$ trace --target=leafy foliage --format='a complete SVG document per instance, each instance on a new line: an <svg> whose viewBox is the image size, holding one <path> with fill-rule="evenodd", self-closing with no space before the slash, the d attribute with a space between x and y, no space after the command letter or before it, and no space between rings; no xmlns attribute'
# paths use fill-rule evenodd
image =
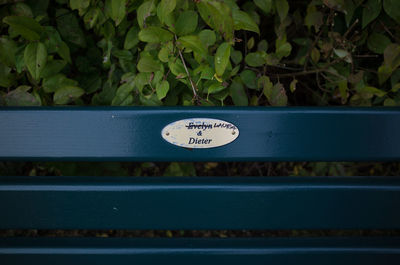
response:
<svg viewBox="0 0 400 265"><path fill-rule="evenodd" d="M400 104L400 5L398 0L318 0L304 1L270 0L239 1L227 0L104 0L58 0L16 1L0 0L1 35L0 40L0 105L114 105L118 106L141 105L236 105L240 106L331 105L384 105L391 106Z"/></svg>

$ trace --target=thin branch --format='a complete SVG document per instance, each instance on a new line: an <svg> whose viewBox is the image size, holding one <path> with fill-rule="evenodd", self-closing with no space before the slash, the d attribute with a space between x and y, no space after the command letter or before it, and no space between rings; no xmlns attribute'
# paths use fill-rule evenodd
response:
<svg viewBox="0 0 400 265"><path fill-rule="evenodd" d="M392 33L384 23L380 20L379 21L380 23L386 32L395 40L397 41L395 42L399 42L399 40L396 36L395 37Z"/></svg>
<svg viewBox="0 0 400 265"><path fill-rule="evenodd" d="M303 71L306 71L307 69L309 58L311 54L313 49L316 47L317 43L319 40L323 32L323 28L322 30L321 27L315 39L312 44L308 50L306 55L305 57L305 61ZM331 23L332 17L334 14L335 13L333 9L331 9L330 13L326 21L326 25L328 25Z"/></svg>
<svg viewBox="0 0 400 265"><path fill-rule="evenodd" d="M348 34L350 33L359 22L359 19L356 19L354 23L350 26L343 36L344 39L347 39Z"/></svg>
<svg viewBox="0 0 400 265"><path fill-rule="evenodd" d="M184 67L190 83L193 91L194 97L195 100L197 101L199 97L196 91L197 89L194 83L191 78L189 71L186 65L185 61L181 52L179 48L177 48L178 52ZM175 35L174 34L175 38L175 43L177 40L177 36Z"/></svg>
<svg viewBox="0 0 400 265"><path fill-rule="evenodd" d="M313 74L324 72L325 72L329 73L338 77L343 77L329 70L329 67L343 60L341 59L337 59L326 65L322 68L321 68L305 71L291 73L277 74L271 74L268 76L275 78L287 78L291 77L298 76Z"/></svg>

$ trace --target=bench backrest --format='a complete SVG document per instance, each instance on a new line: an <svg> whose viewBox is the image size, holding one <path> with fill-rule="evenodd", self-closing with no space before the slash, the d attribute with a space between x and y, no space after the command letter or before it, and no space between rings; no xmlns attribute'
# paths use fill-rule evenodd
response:
<svg viewBox="0 0 400 265"><path fill-rule="evenodd" d="M0 110L0 160L115 161L389 161L400 160L400 109L309 108L72 108L5 108ZM392 177L304 177L204 178L156 177L152 178L70 177L0 177L0 229L251 229L400 229L400 179ZM72 255L80 255L75 248L85 249L83 256L93 257L110 248L110 256L126 255L126 261L132 261L129 257L148 262L144 257L153 250L154 258L173 253L178 257L173 264L178 264L186 258L193 258L193 265L208 261L201 254L212 259L213 255L230 259L235 255L244 258L232 259L230 264L237 264L248 258L256 264L264 264L266 260L285 264L320 261L320 264L350 263L351 257L366 264L386 257L388 264L394 264L400 253L400 239L335 241L331 239L274 241L252 239L220 241L193 241L193 248L185 248L186 241L144 240L104 243L94 240L82 246L73 241L53 241L44 238L40 241L10 239L0 243L0 255L10 264L33 255L46 265L61 258L66 265ZM169 143L163 139L161 132L165 126L176 121L190 118L208 118L226 121L237 126L240 134L236 140L224 146L202 149L183 148ZM315 254L329 255L330 260L315 258ZM95 259L98 264L106 264L107 259ZM64 248L65 254L57 253Z"/></svg>

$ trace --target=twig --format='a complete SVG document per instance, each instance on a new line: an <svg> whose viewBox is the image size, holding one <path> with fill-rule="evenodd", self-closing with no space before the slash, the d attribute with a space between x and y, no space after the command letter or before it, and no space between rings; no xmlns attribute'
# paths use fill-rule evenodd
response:
<svg viewBox="0 0 400 265"><path fill-rule="evenodd" d="M399 42L399 39L391 33L391 32L384 23L380 20L379 21L380 23L384 29L392 38L398 42Z"/></svg>
<svg viewBox="0 0 400 265"><path fill-rule="evenodd" d="M190 76L190 74L185 62L185 61L181 52L179 48L177 48L178 52L184 67L190 83L193 91L194 96L194 100L197 101L199 97L198 96L196 90L197 90L195 85L192 80ZM177 36L175 35L174 34L175 38L175 42L177 42Z"/></svg>
<svg viewBox="0 0 400 265"><path fill-rule="evenodd" d="M356 19L354 23L350 26L343 36L344 39L346 39L348 34L352 31L355 26L359 23L359 19Z"/></svg>
<svg viewBox="0 0 400 265"><path fill-rule="evenodd" d="M380 56L378 55L370 55L367 54L363 55L353 55L354 57L359 58L377 58Z"/></svg>
<svg viewBox="0 0 400 265"><path fill-rule="evenodd" d="M305 61L303 71L306 71L307 69L309 58L313 49L314 49L322 34L323 30L322 31L321 27L315 39L312 44L308 50L306 55L305 57ZM332 20L332 17L334 14L335 13L333 9L331 9L330 13L325 23L329 25L331 20Z"/></svg>
<svg viewBox="0 0 400 265"><path fill-rule="evenodd" d="M281 74L277 74L269 75L270 77L277 78L286 78L290 77L306 75L319 73L324 72L326 72L336 76L341 77L341 76L329 70L328 68L338 62L338 60L336 60L328 64L324 67L322 68L305 71L299 72L289 73Z"/></svg>

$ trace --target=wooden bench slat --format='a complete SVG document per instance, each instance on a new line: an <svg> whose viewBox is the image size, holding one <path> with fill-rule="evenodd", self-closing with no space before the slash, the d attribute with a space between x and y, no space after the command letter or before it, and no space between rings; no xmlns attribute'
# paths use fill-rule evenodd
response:
<svg viewBox="0 0 400 265"><path fill-rule="evenodd" d="M0 207L1 211L0 228L67 229L255 229L400 229L400 178L374 177L358 178L328 177L308 177L200 178L171 178L127 177L123 178L93 177L0 177Z"/></svg>
<svg viewBox="0 0 400 265"><path fill-rule="evenodd" d="M108 108L0 108L0 160L105 160L158 161L296 161L331 161L400 160L400 108L373 109L369 108L203 108ZM162 128L172 122L182 119L199 117L221 119L232 123L239 128L240 134L237 140L223 147L199 150L193 150L177 147L164 141L161 136Z"/></svg>
<svg viewBox="0 0 400 265"><path fill-rule="evenodd" d="M78 264L118 265L133 264L139 265L146 264L162 264L187 265L219 264L240 265L245 264L256 265L260 264L279 265L283 264L288 265L318 264L329 265L339 264L344 265L362 264L367 265L383 264L387 265L398 264L400 257L400 238L298 238L284 239L280 238L260 239L177 239L154 238L152 239L106 238L20 238L8 239L0 238L0 258L2 265L21 264L63 265Z"/></svg>

